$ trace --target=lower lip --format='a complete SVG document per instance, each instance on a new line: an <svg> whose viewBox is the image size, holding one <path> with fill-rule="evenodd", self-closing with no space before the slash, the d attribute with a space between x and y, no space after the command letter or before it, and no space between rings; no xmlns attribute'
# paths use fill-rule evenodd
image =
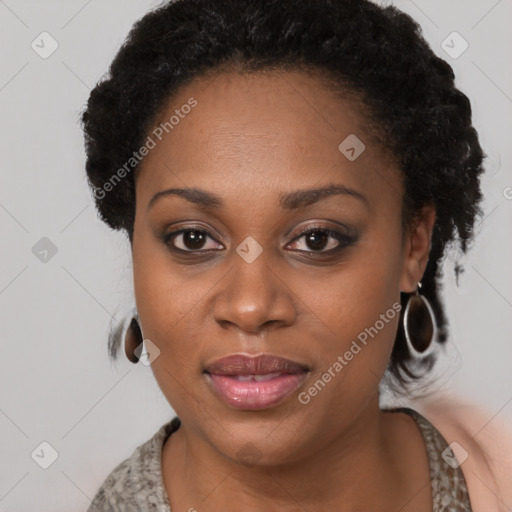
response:
<svg viewBox="0 0 512 512"><path fill-rule="evenodd" d="M304 372L299 374L284 374L267 381L241 381L229 376L222 375L206 374L212 384L214 389L223 401L234 408L246 410L259 410L268 408L278 404L300 386L308 373Z"/></svg>

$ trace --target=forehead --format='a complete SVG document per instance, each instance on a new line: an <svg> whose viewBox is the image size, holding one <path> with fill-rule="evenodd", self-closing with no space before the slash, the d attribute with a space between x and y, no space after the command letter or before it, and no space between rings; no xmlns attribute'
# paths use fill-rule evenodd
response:
<svg viewBox="0 0 512 512"><path fill-rule="evenodd" d="M154 123L156 129L160 128L160 139L150 132L156 144L140 165L137 181L137 196L148 202L151 194L170 186L194 186L209 190L221 196L252 197L263 189L281 191L327 183L338 182L353 188L382 190L383 183L399 192L400 182L394 160L368 133L364 111L354 95L346 94L342 96L331 89L317 76L298 71L269 71L248 73L226 73L195 79L173 96ZM195 103L193 109L183 107Z"/></svg>

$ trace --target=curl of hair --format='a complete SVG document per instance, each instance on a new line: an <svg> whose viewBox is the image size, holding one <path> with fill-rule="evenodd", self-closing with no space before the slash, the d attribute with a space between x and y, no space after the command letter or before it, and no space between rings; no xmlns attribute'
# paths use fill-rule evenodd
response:
<svg viewBox="0 0 512 512"><path fill-rule="evenodd" d="M195 78L222 71L241 72L299 70L318 74L340 91L355 94L364 108L368 129L395 158L404 179L404 226L409 225L424 205L433 204L437 210L429 261L423 278L421 291L432 304L439 329L438 343L444 343L447 338L447 322L439 292L440 271L447 244L456 241L465 253L472 236L476 217L481 214L480 178L484 155L471 120L472 112L468 97L455 87L453 70L447 62L435 55L422 35L420 26L410 17L393 6L382 7L365 0L176 0L165 3L136 22L112 63L108 72L92 91L82 115L86 152L86 170L91 190L100 189L143 143L158 116L178 90ZM122 179L113 191L95 199L100 218L112 228L125 230L131 242L135 215L135 171ZM412 371L411 360L404 341L403 332L399 329L388 368L390 374L406 389L408 382L423 376ZM111 357L115 358L120 332L109 343ZM425 361L424 369L430 370L433 361ZM402 293L402 305L407 297Z"/></svg>

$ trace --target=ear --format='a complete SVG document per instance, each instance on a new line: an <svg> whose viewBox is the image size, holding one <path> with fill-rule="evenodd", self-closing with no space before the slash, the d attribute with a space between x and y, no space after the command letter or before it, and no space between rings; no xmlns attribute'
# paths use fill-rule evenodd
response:
<svg viewBox="0 0 512 512"><path fill-rule="evenodd" d="M417 285L423 277L428 261L431 245L432 234L436 216L435 208L433 204L428 204L422 208L406 233L404 238L403 259L403 263L399 286L401 292L411 293L417 291Z"/></svg>

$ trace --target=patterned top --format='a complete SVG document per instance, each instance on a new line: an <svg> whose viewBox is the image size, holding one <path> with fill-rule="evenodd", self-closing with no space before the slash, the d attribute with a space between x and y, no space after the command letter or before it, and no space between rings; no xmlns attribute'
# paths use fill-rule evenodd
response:
<svg viewBox="0 0 512 512"><path fill-rule="evenodd" d="M179 428L181 421L175 416L171 421L163 425L152 438L137 447L131 457L122 462L112 470L96 494L87 512L171 512L170 504L163 483L161 460L163 446L168 437ZM417 423L423 436L428 454L432 490L433 512L472 512L465 480L454 453L440 433L430 422L419 413L409 408L382 409L391 412L403 412L409 414Z"/></svg>

